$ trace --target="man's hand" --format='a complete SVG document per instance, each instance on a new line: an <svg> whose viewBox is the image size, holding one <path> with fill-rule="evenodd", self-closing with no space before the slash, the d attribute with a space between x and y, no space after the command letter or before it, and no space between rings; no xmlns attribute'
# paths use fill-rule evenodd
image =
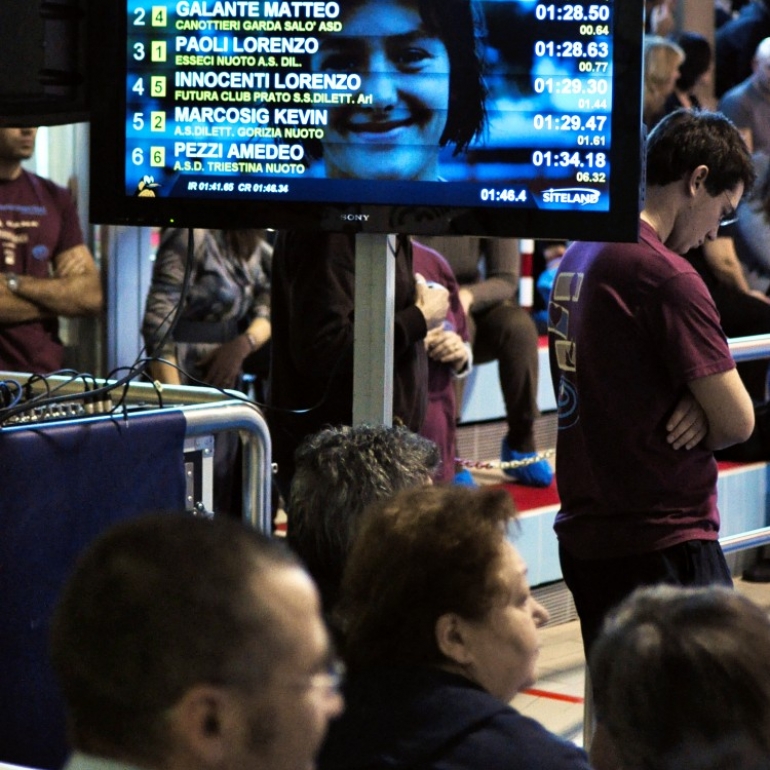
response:
<svg viewBox="0 0 770 770"><path fill-rule="evenodd" d="M678 403L666 425L667 435L667 441L676 450L682 448L691 449L704 439L708 432L709 426L705 411L691 393L687 392Z"/></svg>
<svg viewBox="0 0 770 770"><path fill-rule="evenodd" d="M449 309L449 291L444 287L433 285L429 287L422 275L416 273L416 287L417 297L416 304L425 317L426 323L429 330L442 325Z"/></svg>

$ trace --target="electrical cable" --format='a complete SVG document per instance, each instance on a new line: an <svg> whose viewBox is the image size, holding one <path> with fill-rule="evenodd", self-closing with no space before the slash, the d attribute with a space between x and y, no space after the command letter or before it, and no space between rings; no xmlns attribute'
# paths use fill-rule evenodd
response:
<svg viewBox="0 0 770 770"><path fill-rule="evenodd" d="M109 383L105 379L105 385L99 386L95 376L70 370L61 370L48 375L32 374L22 388L27 397L22 402L20 394L9 406L0 409L0 428L15 417L37 408L46 408L58 403L76 400L77 396L70 393L59 395L54 394L78 378L84 378L84 392L81 397L96 405L103 405L105 399L113 390L124 389L117 404L111 406L109 411L114 411L124 406L130 382L136 378L145 375L147 367L153 358L144 356L144 346L134 362L130 367L120 367L116 371L127 368L129 372L122 379ZM178 303L173 310L174 315L158 345L162 347L173 333L188 297L191 280L194 251L194 228L188 228L188 243L182 287ZM71 379L52 388L47 376L71 374ZM33 395L33 385L39 382L45 386L45 393ZM91 378L94 387L90 390L85 386L86 378ZM104 411L97 406L96 411Z"/></svg>

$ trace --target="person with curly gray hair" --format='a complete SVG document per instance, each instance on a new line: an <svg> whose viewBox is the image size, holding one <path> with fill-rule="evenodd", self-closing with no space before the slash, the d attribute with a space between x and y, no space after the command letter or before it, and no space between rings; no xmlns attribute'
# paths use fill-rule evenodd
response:
<svg viewBox="0 0 770 770"><path fill-rule="evenodd" d="M336 602L345 562L366 507L376 501L389 498L400 490L429 484L440 463L439 450L433 442L414 433L403 426L361 425L329 428L309 436L295 453L296 469L292 482L287 509L288 521L287 538L290 545L302 559L319 587L325 612L329 613Z"/></svg>

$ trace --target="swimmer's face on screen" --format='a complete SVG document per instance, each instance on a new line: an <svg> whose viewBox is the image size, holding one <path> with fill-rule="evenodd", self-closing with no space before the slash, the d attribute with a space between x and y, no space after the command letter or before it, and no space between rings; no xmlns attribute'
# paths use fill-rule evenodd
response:
<svg viewBox="0 0 770 770"><path fill-rule="evenodd" d="M325 131L323 156L328 178L438 180L439 141L446 125L449 100L449 55L441 39L426 29L415 2L408 0L366 0L356 4L342 18L343 29L339 35L330 35L321 45L312 62L313 72L345 72L359 74L362 82L360 95L372 99L370 103L333 107L329 109L329 124Z"/></svg>

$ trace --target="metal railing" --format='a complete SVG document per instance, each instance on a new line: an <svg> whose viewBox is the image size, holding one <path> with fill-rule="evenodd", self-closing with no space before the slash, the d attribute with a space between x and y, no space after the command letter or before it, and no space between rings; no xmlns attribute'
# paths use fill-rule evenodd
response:
<svg viewBox="0 0 770 770"><path fill-rule="evenodd" d="M740 362L765 358L770 358L770 334L763 334L729 339L728 342L731 354L736 362ZM720 545L725 553L733 553L770 544L770 526L765 526L757 529L720 538Z"/></svg>
<svg viewBox="0 0 770 770"><path fill-rule="evenodd" d="M224 391L209 387L165 385L159 390L150 382L132 381L115 389L114 396L133 408L141 405L143 415L175 408L181 410L186 421L186 436L200 436L225 431L237 431L243 446L243 518L266 534L272 531L271 490L272 477L271 444L268 427L257 405L240 392L228 390ZM57 397L71 397L72 402L89 397L83 378L57 375L35 378L26 386L32 374L0 371L0 380L15 380L25 385L27 399L45 396L48 389L55 392ZM85 381L94 387L103 388L115 384L115 381L89 378ZM7 425L8 429L45 426L46 421ZM90 419L114 419L124 414L118 406L113 414L93 415ZM133 411L127 411L128 420Z"/></svg>

